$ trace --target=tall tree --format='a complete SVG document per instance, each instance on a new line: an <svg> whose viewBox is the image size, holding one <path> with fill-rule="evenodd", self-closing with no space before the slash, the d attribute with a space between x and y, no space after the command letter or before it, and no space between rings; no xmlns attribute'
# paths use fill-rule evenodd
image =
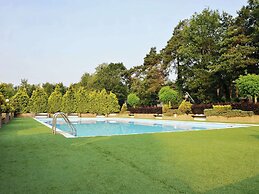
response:
<svg viewBox="0 0 259 194"><path fill-rule="evenodd" d="M57 84L53 93L49 96L48 101L48 111L51 113L55 113L61 111L62 107L62 103L61 105L62 99L62 94L60 90L60 86L58 85Z"/></svg>
<svg viewBox="0 0 259 194"><path fill-rule="evenodd" d="M119 101L120 104L124 104L122 103L126 100L128 89L126 84L125 75L126 67L121 63L111 63L109 64L102 64L97 67L94 75L93 88L96 90L100 90L105 89L109 92L113 92L118 97Z"/></svg>
<svg viewBox="0 0 259 194"><path fill-rule="evenodd" d="M11 98L11 103L14 108L16 113L24 113L28 112L28 109L29 97L27 93L25 88L21 87L23 88L20 88L16 94Z"/></svg>
<svg viewBox="0 0 259 194"><path fill-rule="evenodd" d="M75 93L76 103L77 108L76 109L77 113L85 113L89 112L90 108L89 104L90 102L89 96L86 90L82 87L80 87L78 91Z"/></svg>
<svg viewBox="0 0 259 194"><path fill-rule="evenodd" d="M43 84L42 83L42 87L43 87L45 91L48 96L48 97L52 94L55 89L55 84L52 84L48 82L47 82Z"/></svg>
<svg viewBox="0 0 259 194"><path fill-rule="evenodd" d="M33 92L29 102L29 107L31 112L36 113L47 112L48 108L48 98L47 94L42 87L37 87Z"/></svg>
<svg viewBox="0 0 259 194"><path fill-rule="evenodd" d="M187 20L181 21L174 30L173 37L169 41L166 47L162 51L163 64L172 64L176 69L178 74L177 79L177 83L182 90L190 92L195 98L203 102L210 101L216 94L215 82L211 70L211 65L217 63L219 56L218 51L222 33L221 18L220 14L216 11L205 9L199 14L194 14L191 19Z"/></svg>
<svg viewBox="0 0 259 194"><path fill-rule="evenodd" d="M10 99L15 93L15 91L13 85L14 84L0 83L0 92L3 94L6 99Z"/></svg>
<svg viewBox="0 0 259 194"><path fill-rule="evenodd" d="M62 98L62 111L66 113L72 113L76 112L76 102L74 90L73 91L72 87L69 87L66 92Z"/></svg>

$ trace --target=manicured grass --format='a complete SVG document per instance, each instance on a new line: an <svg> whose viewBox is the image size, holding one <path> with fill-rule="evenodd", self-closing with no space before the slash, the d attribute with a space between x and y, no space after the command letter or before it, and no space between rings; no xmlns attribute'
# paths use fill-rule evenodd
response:
<svg viewBox="0 0 259 194"><path fill-rule="evenodd" d="M170 133L163 133L139 135L85 138L67 139L60 135L52 135L50 129L31 119L15 119L9 124L0 129L0 193L120 193L238 193L259 193L259 127L202 131Z"/></svg>

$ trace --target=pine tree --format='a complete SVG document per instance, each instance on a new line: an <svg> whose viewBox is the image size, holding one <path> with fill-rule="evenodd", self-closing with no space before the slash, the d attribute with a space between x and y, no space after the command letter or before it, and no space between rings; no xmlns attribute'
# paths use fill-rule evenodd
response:
<svg viewBox="0 0 259 194"><path fill-rule="evenodd" d="M27 93L25 88L21 87L18 91L11 99L11 105L13 106L16 113L24 113L28 112L29 106L28 108L29 101L29 97Z"/></svg>
<svg viewBox="0 0 259 194"><path fill-rule="evenodd" d="M49 109L47 110L51 113L55 113L61 111L62 103L61 104L62 100L62 94L60 90L60 86L58 85L56 85L54 92L52 92L48 99L48 107Z"/></svg>
<svg viewBox="0 0 259 194"><path fill-rule="evenodd" d="M76 111L79 113L85 113L89 112L90 105L89 102L90 102L89 97L86 90L82 87L80 87L78 91L77 91L75 95L76 101L76 106L77 104Z"/></svg>
<svg viewBox="0 0 259 194"><path fill-rule="evenodd" d="M33 92L29 102L29 107L31 112L36 113L47 112L48 106L48 97L46 93L43 88L39 87L38 86Z"/></svg>
<svg viewBox="0 0 259 194"><path fill-rule="evenodd" d="M66 113L74 113L76 110L76 101L73 89L71 88L73 87L69 87L68 89L62 98L62 111Z"/></svg>

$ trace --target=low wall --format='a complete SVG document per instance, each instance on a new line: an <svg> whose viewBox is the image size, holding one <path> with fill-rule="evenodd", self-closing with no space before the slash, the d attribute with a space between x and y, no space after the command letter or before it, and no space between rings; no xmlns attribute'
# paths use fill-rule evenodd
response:
<svg viewBox="0 0 259 194"><path fill-rule="evenodd" d="M36 115L33 113L19 113L21 114L17 114L16 117L21 118L35 117L34 116Z"/></svg>
<svg viewBox="0 0 259 194"><path fill-rule="evenodd" d="M96 117L96 114L86 113L81 113L80 116L83 117Z"/></svg>
<svg viewBox="0 0 259 194"><path fill-rule="evenodd" d="M187 115L186 113L185 115L181 115L167 116L163 116L163 119L168 120L180 120L178 121L183 120L190 121L194 120L191 114Z"/></svg>

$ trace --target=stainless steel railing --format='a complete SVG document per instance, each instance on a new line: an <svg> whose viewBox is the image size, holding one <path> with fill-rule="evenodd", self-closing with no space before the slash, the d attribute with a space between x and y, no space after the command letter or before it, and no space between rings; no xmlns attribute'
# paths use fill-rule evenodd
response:
<svg viewBox="0 0 259 194"><path fill-rule="evenodd" d="M57 120L58 116L61 116L68 125L71 130L70 134L76 136L77 136L77 131L76 129L72 124L68 118L65 113L61 112L58 112L53 115L52 126L52 130L53 134L56 134L56 128Z"/></svg>

